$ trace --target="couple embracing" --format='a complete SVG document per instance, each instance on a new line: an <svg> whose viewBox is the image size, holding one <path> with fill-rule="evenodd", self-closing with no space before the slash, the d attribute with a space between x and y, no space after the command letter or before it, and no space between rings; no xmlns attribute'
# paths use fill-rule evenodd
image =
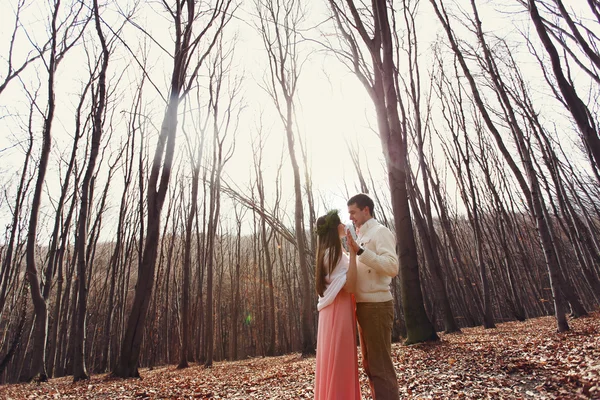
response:
<svg viewBox="0 0 600 400"><path fill-rule="evenodd" d="M357 230L356 240L341 221L337 211L331 211L317 220L316 289L319 295L318 306L319 316L317 344L315 388L315 400L343 399L348 400L361 398L358 376L358 361L356 345L356 328L358 323L363 368L368 378L373 400L399 399L398 384L391 356L391 337L393 321L393 303L390 288L391 279L398 274L398 259L396 253L396 241L391 231L374 219L374 204L371 198L364 194L358 194L347 201L349 215ZM347 238L348 254L343 251L341 240Z"/></svg>

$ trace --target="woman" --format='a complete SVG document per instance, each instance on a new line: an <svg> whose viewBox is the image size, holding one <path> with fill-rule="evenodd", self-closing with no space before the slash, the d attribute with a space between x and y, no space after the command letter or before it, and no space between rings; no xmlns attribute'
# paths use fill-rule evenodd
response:
<svg viewBox="0 0 600 400"><path fill-rule="evenodd" d="M349 234L341 222L337 211L333 210L326 215L318 218L316 223L317 243L317 250L315 274L316 288L319 298L317 307L319 311L316 364L315 391L315 400L343 399L350 400L361 398L358 376L358 363L357 359L355 302L353 294L356 284L356 253L352 248L349 256L342 251L341 238Z"/></svg>

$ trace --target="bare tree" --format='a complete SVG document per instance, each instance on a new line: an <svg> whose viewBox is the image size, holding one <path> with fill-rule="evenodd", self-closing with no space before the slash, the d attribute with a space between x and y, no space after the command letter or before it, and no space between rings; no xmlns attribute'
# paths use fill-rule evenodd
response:
<svg viewBox="0 0 600 400"><path fill-rule="evenodd" d="M600 165L600 137L598 136L597 127L588 108L581 99L572 83L567 78L561 64L561 60L558 52L548 33L547 28L539 12L537 4L540 0L527 0L527 4L529 9L529 13L539 37L550 59L553 72L564 103L571 114L580 131L587 149L591 156L591 162L597 172ZM585 53L592 61L596 68L600 68L600 56L597 51L593 52L588 43L584 40L564 6L561 0L554 0L573 34L577 42L583 49ZM590 4L593 10L596 10L595 6Z"/></svg>
<svg viewBox="0 0 600 400"><path fill-rule="evenodd" d="M16 6L14 22L13 28L8 47L8 54L6 58L6 71L0 81L0 96L11 81L16 78L31 64L42 57L46 52L51 44L51 40L50 40L40 47L32 43L33 47L36 47L35 51L30 51L23 61L15 63L14 54L15 47L20 47L17 36L22 29L25 35L29 38L29 36L25 30L22 20L22 13L27 9L26 0L18 0Z"/></svg>
<svg viewBox="0 0 600 400"><path fill-rule="evenodd" d="M314 304L312 292L310 288L308 254L304 222L304 212L300 168L296 151L297 132L295 132L294 107L297 87L301 70L300 54L298 49L299 39L299 29L305 14L301 1L293 0L282 2L271 0L257 0L255 4L259 15L259 30L269 59L268 81L266 89L273 101L284 127L288 150L293 172L294 192L294 217L295 233L301 278L302 302L301 312L303 341L302 346L302 354L306 356L315 353L314 322Z"/></svg>
<svg viewBox="0 0 600 400"><path fill-rule="evenodd" d="M147 188L147 202L148 206L146 235L140 264L138 270L138 279L132 307L122 345L119 360L113 372L116 377L139 377L138 364L147 311L154 284L154 276L159 238L160 216L167 191L173 162L178 119L177 115L180 102L189 92L203 62L211 51L222 30L231 17L230 10L232 0L217 0L211 12L207 14L205 25L199 33L194 36L194 29L202 19L197 12L195 0L187 0L171 5L163 3L175 23L175 46L173 56L173 68L169 90L169 95L157 145L154 155ZM200 50L200 43L206 39L210 42L204 51ZM211 37L209 31L214 25L215 31ZM191 65L194 59L198 60L190 72ZM196 52L201 52L202 56L198 59Z"/></svg>
<svg viewBox="0 0 600 400"><path fill-rule="evenodd" d="M61 4L59 0L55 0L53 4L50 28L50 35L51 41L48 59L46 63L48 74L48 102L44 120L42 135L42 146L38 168L38 173L32 201L27 240L27 277L30 283L30 287L35 313L35 325L33 359L33 369L29 374L42 382L47 380L45 355L46 350L48 327L48 318L47 303L41 292L41 284L36 263L36 243L39 211L42 199L42 193L52 142L52 125L56 108L55 97L55 77L56 71L65 54L76 43L83 31L75 31L75 35L71 35L81 14L82 4L77 4L70 11L67 19L61 22L58 18ZM62 33L63 37L59 37Z"/></svg>
<svg viewBox="0 0 600 400"><path fill-rule="evenodd" d="M185 129L185 122L182 126L182 129L185 134L190 161L193 165L192 174L191 196L188 215L186 220L185 231L182 295L181 330L182 331L180 360L178 368L186 368L188 365L188 359L190 336L190 313L189 309L191 284L190 280L191 270L192 240L193 229L195 220L198 216L198 194L200 175L200 167L202 162L206 129L210 115L208 111L203 121L200 115L195 125L200 135L200 139L199 144L197 140L192 143ZM198 87L198 97L200 97L200 87ZM195 135L196 139L199 135Z"/></svg>
<svg viewBox="0 0 600 400"><path fill-rule="evenodd" d="M206 261L207 274L206 333L206 358L204 364L207 368L212 366L214 354L214 329L213 292L213 270L215 266L217 233L221 204L221 187L223 168L233 155L235 148L235 138L239 122L239 114L243 108L239 103L240 78L231 75L231 50L223 49L223 36L218 39L216 54L210 67L210 80L209 85L210 97L209 106L212 119L213 136L212 149L212 164L210 170L210 197L207 236Z"/></svg>
<svg viewBox="0 0 600 400"><path fill-rule="evenodd" d="M429 267L432 278L436 304L441 308L445 332L450 333L459 331L449 300L441 261L439 255L437 237L435 233L431 202L431 193L429 185L429 170L426 158L425 145L427 138L428 124L430 120L429 110L431 106L430 96L427 96L427 103L422 106L422 73L419 61L419 37L416 26L416 15L419 9L420 1L402 0L402 13L406 27L406 38L401 42L397 35L398 30L395 13L391 16L393 24L396 49L396 66L400 65L401 53L406 55L408 67L407 78L396 74L396 89L398 93L399 103L406 129L415 142L418 161L418 170L422 179L422 190L416 183L416 178L412 179L415 183L409 183L410 198L413 209L426 263ZM408 170L414 169L409 163ZM419 215L419 206L423 215Z"/></svg>
<svg viewBox="0 0 600 400"><path fill-rule="evenodd" d="M111 349L116 341L111 334L118 312L114 309L118 302L116 296L119 272L119 268L123 265L123 254L129 256L131 252L127 250L127 213L131 210L128 202L130 195L129 191L133 180L133 173L135 157L135 144L142 124L140 120L141 116L142 94L145 80L143 78L137 89L131 111L129 115L128 134L126 142L123 149L125 156L123 178L123 190L120 201L119 210L114 247L112 253L107 270L107 279L110 274L110 279L108 291L108 301L103 330L103 337L102 342L103 350L99 370L103 372L107 370L112 362L112 354Z"/></svg>
<svg viewBox="0 0 600 400"><path fill-rule="evenodd" d="M396 87L397 66L394 65L394 45L386 0L373 0L370 8L357 9L354 1L347 1L346 7L342 7L338 1L330 0L330 4L342 41L349 49L344 52L336 51L339 57L347 62L367 90L375 106L380 139L387 169L399 257L400 275L402 303L407 332L406 344L439 339L425 310L419 272L419 263L409 203L408 184L409 180L407 168L406 118L401 118L398 111L399 97ZM360 37L370 56L370 65L364 60L363 51L353 31Z"/></svg>
<svg viewBox="0 0 600 400"><path fill-rule="evenodd" d="M88 235L88 212L93 199L93 178L103 133L103 122L107 98L106 81L110 52L102 29L98 1L93 0L93 15L96 31L101 47L97 85L98 89L94 104L90 151L85 174L82 183L78 223L78 232L79 240L77 250L77 274L78 290L77 325L74 354L74 368L73 375L74 381L89 379L85 359L86 323L88 288L87 276L88 270L86 255L86 239Z"/></svg>
<svg viewBox="0 0 600 400"><path fill-rule="evenodd" d="M274 297L273 274L274 261L270 249L270 244L274 231L272 228L267 236L267 222L265 218L260 218L260 233L267 271L269 304L267 305L268 311L268 316L267 321L269 329L268 338L267 355L272 356L275 349L275 342L276 338L275 331L275 302ZM255 186L258 197L258 204L261 210L265 208L265 189L262 164L264 151L264 146L267 139L263 137L262 126L258 127L258 137L257 143L253 144L253 155L255 179Z"/></svg>
<svg viewBox="0 0 600 400"><path fill-rule="evenodd" d="M26 200L26 195L32 179L29 175L29 165L31 161L34 140L33 123L33 118L37 93L31 99L29 110L28 125L28 142L26 150L21 174L14 201L14 205L11 211L12 217L8 239L3 247L2 252L3 255L0 273L0 315L4 313L7 293L10 283L17 274L14 270L13 262L15 254L15 245L18 245L18 237L20 233L19 222L24 212L23 208Z"/></svg>
<svg viewBox="0 0 600 400"><path fill-rule="evenodd" d="M557 329L561 332L569 329L566 317L566 301L564 291L568 288L563 279L556 250L553 244L552 229L547 218L547 210L540 192L539 182L532 161L531 150L526 141L524 132L516 116L498 67L483 34L482 25L475 3L471 1L477 38L483 49L483 56L481 61L490 77L492 84L502 108L503 115L516 142L519 155L525 167L526 179L507 148L497 125L494 121L482 97L480 88L477 84L460 48L454 32L451 28L448 15L445 9L434 0L430 0L438 17L444 28L453 51L469 84L476 106L484 121L486 127L493 136L500 151L517 181L526 201L533 218L537 224L539 235L539 242L543 250L553 293L557 323Z"/></svg>
<svg viewBox="0 0 600 400"><path fill-rule="evenodd" d="M237 231L235 243L235 257L234 261L229 267L236 272L231 271L231 309L229 338L229 360L235 360L238 358L238 345L239 339L238 335L239 317L241 305L241 298L240 294L241 280L242 246L242 221L246 211L239 209L243 207L234 206L236 207L234 208Z"/></svg>

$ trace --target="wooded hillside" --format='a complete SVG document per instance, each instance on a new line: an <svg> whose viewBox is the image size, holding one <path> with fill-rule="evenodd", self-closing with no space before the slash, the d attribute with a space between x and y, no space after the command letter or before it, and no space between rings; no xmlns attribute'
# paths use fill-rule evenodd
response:
<svg viewBox="0 0 600 400"><path fill-rule="evenodd" d="M118 377L137 377L141 368L197 365L295 353L314 355L318 319L314 286L315 218L332 208L344 210L346 198L363 191L376 200L375 217L396 233L400 273L392 283L395 313L394 342L421 343L441 332L450 333L482 325L490 337L502 336L497 324L553 315L555 325L549 339L569 338L571 327L600 306L600 151L598 106L600 75L600 6L596 1L520 0L509 6L471 0L395 0L309 2L301 0L116 2L18 0L7 9L0 36L1 219L6 227L0 243L0 384L72 376L76 382L107 371ZM319 97L344 101L341 112L331 99L324 112L313 105ZM343 88L359 89L349 98ZM358 113L349 104L366 104ZM346 120L361 122L347 130ZM397 344L398 355L410 351Z"/></svg>

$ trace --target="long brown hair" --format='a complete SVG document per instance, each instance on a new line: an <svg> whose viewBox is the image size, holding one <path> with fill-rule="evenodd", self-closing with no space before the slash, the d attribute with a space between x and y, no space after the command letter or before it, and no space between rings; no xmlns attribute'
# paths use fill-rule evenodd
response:
<svg viewBox="0 0 600 400"><path fill-rule="evenodd" d="M342 247L338 232L338 226L341 222L337 210L332 210L325 215L318 218L316 222L317 244L315 275L315 281L316 291L319 296L323 296L326 286L325 277L333 272L342 255ZM325 260L325 253L328 249L327 263Z"/></svg>

